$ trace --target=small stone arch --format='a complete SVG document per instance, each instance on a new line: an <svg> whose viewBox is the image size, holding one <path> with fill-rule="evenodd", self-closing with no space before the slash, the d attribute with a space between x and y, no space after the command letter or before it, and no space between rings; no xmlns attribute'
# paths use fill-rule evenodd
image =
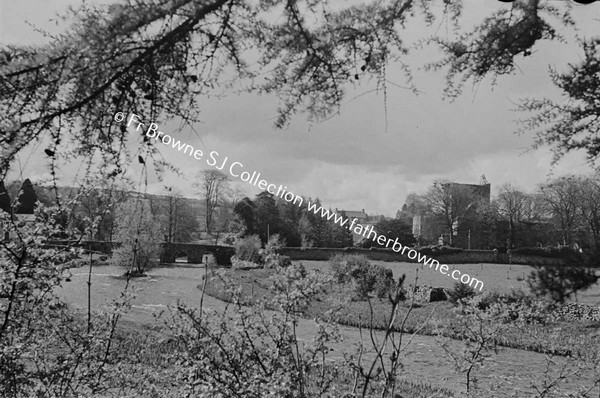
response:
<svg viewBox="0 0 600 398"><path fill-rule="evenodd" d="M182 243L162 243L160 259L161 263L174 263L177 257L181 253L185 253L187 257L187 262L191 264L202 264L205 254L211 253L214 257L218 265L227 266L231 266L231 256L235 254L235 249L229 246L209 245Z"/></svg>
<svg viewBox="0 0 600 398"><path fill-rule="evenodd" d="M178 262L177 260L183 258L185 258L185 261L179 261L179 262L183 262L188 263L189 258L188 257L187 251L179 251L175 256L175 262Z"/></svg>

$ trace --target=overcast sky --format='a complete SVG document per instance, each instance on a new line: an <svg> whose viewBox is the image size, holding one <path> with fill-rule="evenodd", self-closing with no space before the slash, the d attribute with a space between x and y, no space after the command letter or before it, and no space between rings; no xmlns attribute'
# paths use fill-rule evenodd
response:
<svg viewBox="0 0 600 398"><path fill-rule="evenodd" d="M421 94L417 96L405 89L390 84L387 95L387 132L384 100L382 92L365 93L373 88L372 83L348 88L348 95L338 115L325 122L309 125L303 115L297 116L287 130L276 130L273 126L278 101L272 97L251 95L232 96L222 100L200 100L203 123L195 127L200 137L190 131L178 137L207 152L214 150L234 161L243 163L246 170L259 172L268 182L285 185L296 194L320 198L325 206L354 210L364 209L370 214L394 215L410 192L424 192L434 179L444 178L466 183L478 183L483 173L492 185L492 190L505 182L511 182L530 190L550 177L570 173L591 173L582 153L569 155L552 169L549 149L527 151L533 141L533 134L515 136L516 121L521 115L513 111L519 98L544 96L560 99L548 76L549 64L563 71L568 63L581 59L581 51L572 39L567 45L555 42L539 45L533 56L518 60L519 71L514 75L501 78L493 89L488 82L469 88L455 102L443 101L444 74L422 71L418 68L440 55L431 48L406 58L415 72L415 83ZM48 20L75 0L0 0L0 43L39 44L44 40L26 22L54 31L62 28ZM184 194L192 196L191 181L198 171L207 167L205 163L181 155L171 148L160 146L162 154L183 172L183 179L166 173L166 184L179 186ZM23 177L41 180L48 175L39 147L33 154L23 153L8 179ZM579 7L573 2L582 35L589 36L600 27L593 19L600 17L600 3ZM495 1L465 0L466 20L473 20L502 5ZM407 34L411 38L423 37L429 32L422 23L410 23ZM62 183L67 185L73 182L77 168L70 165L61 169ZM402 75L392 64L389 80L403 85ZM153 178L149 190L158 193L164 184ZM174 127L157 120L161 130L167 132ZM239 183L240 188L256 193L244 183Z"/></svg>

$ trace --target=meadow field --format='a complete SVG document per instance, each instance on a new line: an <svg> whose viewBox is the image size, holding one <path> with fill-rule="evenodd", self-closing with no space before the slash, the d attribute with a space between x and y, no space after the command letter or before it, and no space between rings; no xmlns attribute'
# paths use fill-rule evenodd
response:
<svg viewBox="0 0 600 398"><path fill-rule="evenodd" d="M483 263L479 264L449 264L450 272L455 269L483 281L484 285L482 292L489 292L508 293L514 289L527 289L526 277L536 268L527 265ZM413 284L418 270L419 286L424 284L438 287L451 288L455 282L452 278L420 264L401 262L381 262L373 261L392 270L396 279L402 275L406 274L406 283ZM586 304L600 305L600 283L586 291L580 292L577 296L577 302ZM330 270L328 261L297 261L302 263L308 269Z"/></svg>

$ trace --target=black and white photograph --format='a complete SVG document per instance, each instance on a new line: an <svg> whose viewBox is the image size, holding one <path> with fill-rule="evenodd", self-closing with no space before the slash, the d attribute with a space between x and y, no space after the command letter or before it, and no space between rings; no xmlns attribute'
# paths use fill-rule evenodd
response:
<svg viewBox="0 0 600 398"><path fill-rule="evenodd" d="M100 397L335 398L600 398L600 0L0 0L0 398Z"/></svg>

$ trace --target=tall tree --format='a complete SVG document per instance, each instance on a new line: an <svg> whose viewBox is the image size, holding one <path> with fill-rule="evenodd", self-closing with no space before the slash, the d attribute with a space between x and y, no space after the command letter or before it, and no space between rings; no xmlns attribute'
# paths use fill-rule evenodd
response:
<svg viewBox="0 0 600 398"><path fill-rule="evenodd" d="M255 234L257 230L256 221L256 206L250 198L246 197L237 202L234 207L234 212L237 217L241 222L245 230L244 233L246 235L251 235Z"/></svg>
<svg viewBox="0 0 600 398"><path fill-rule="evenodd" d="M116 211L118 215L117 219L116 238L121 244L118 248L114 250L111 260L114 264L122 266L141 275L147 267L158 254L160 246L156 243L160 241L160 227L155 221L155 216L149 208L149 201L135 199L121 204Z"/></svg>
<svg viewBox="0 0 600 398"><path fill-rule="evenodd" d="M188 242L192 239L192 235L196 230L198 226L196 215L188 204L186 199L182 197L175 187L165 187L165 200L161 203L161 207L159 211L161 223L163 228L163 233L165 242Z"/></svg>
<svg viewBox="0 0 600 398"><path fill-rule="evenodd" d="M351 223L349 219L344 227L334 222L329 222L332 228L332 232L331 247L342 248L348 247L352 247L354 240L352 232L347 226ZM348 218L344 210L340 214L346 221Z"/></svg>
<svg viewBox="0 0 600 398"><path fill-rule="evenodd" d="M471 210L474 211L476 207L477 198L472 195L466 190L457 185L445 180L439 180L434 182L425 196L427 203L432 214L440 220L450 238L450 245L454 244L454 235L456 234L459 221L465 221Z"/></svg>
<svg viewBox="0 0 600 398"><path fill-rule="evenodd" d="M376 223L374 227L375 231L386 236L387 238L396 239L404 245L407 246L411 246L417 242L412 232L412 225L407 223L404 219L393 219L391 220L381 220ZM372 246L377 247L384 246L386 245L380 245L376 242L373 242Z"/></svg>
<svg viewBox="0 0 600 398"><path fill-rule="evenodd" d="M199 180L196 184L196 188L203 197L205 204L205 226L207 234L211 232L213 225L213 217L215 213L215 209L222 203L228 191L229 183L229 178L219 170L203 170L199 175Z"/></svg>
<svg viewBox="0 0 600 398"><path fill-rule="evenodd" d="M37 200L37 195L31 182L27 177L23 182L19 191L15 207L15 214L33 214Z"/></svg>
<svg viewBox="0 0 600 398"><path fill-rule="evenodd" d="M307 215L306 211L303 211L298 224L298 232L300 236L300 246L303 248L311 247L314 245L314 241L311 238L314 234L311 223Z"/></svg>
<svg viewBox="0 0 600 398"><path fill-rule="evenodd" d="M268 242L270 236L281 232L281 228L282 224L280 215L275 200L274 195L266 191L264 191L257 195L254 201L256 208L255 212L256 216L256 232L264 243Z"/></svg>
<svg viewBox="0 0 600 398"><path fill-rule="evenodd" d="M591 246L599 255L600 249L600 176L589 176L580 180L580 189L579 208L582 220L591 234Z"/></svg>
<svg viewBox="0 0 600 398"><path fill-rule="evenodd" d="M4 184L4 181L0 180L0 210L2 210L10 214L11 214L11 200L7 190Z"/></svg>
<svg viewBox="0 0 600 398"><path fill-rule="evenodd" d="M298 228L302 214L302 208L296 204L288 202L280 198L277 202L277 207L280 215L281 223L279 235L286 241L287 246L292 247L300 247L302 244L301 236Z"/></svg>
<svg viewBox="0 0 600 398"><path fill-rule="evenodd" d="M579 222L580 213L578 207L578 203L580 196L580 179L574 176L569 176L556 179L549 183L541 185L540 189L543 200L546 204L557 222L561 233L562 243L566 245L573 243L573 236Z"/></svg>
<svg viewBox="0 0 600 398"><path fill-rule="evenodd" d="M303 209L310 226L309 228L304 228L304 231L309 233L305 240L307 242L311 242L314 247L329 247L331 235L331 229L329 225L329 221L325 220L320 214L316 214L312 211L308 211L307 206L308 202L314 203L317 209L321 207L321 203L319 198L317 198L313 201L310 197L308 200L303 202Z"/></svg>
<svg viewBox="0 0 600 398"><path fill-rule="evenodd" d="M99 181L90 182L91 188L87 188L80 190L79 195L77 217L72 221L82 232L91 226L90 222L95 222L95 227L91 232L92 237L86 235L86 239L91 239L103 241L112 241L117 227L117 217L116 213L117 207L125 202L129 199L129 195L127 191L127 185L122 185L118 186L114 181L101 180ZM86 217L88 221L85 222Z"/></svg>
<svg viewBox="0 0 600 398"><path fill-rule="evenodd" d="M498 213L503 220L507 221L508 225L508 231L507 248L513 248L515 241L515 237L516 229L523 219L526 213L527 195L515 186L511 184L503 184L499 189L499 193L495 202Z"/></svg>

